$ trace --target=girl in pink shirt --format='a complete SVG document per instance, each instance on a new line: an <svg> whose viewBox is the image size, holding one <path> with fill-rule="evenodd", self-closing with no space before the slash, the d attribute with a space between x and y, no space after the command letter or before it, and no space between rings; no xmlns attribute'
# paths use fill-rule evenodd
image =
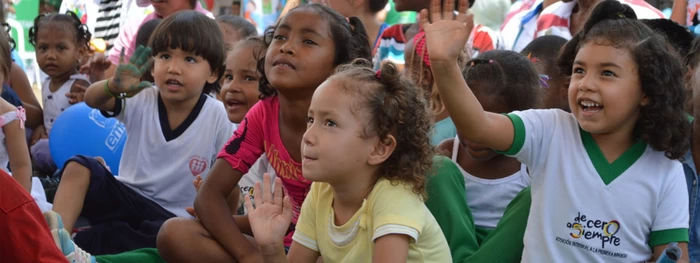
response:
<svg viewBox="0 0 700 263"><path fill-rule="evenodd" d="M220 154L199 192L194 205L199 220L177 219L168 221L159 234L159 253L169 262L189 261L220 262L245 261L252 258L261 259L260 254L253 243L249 242L244 234L252 235L247 217L232 217L226 200L241 178L261 155L265 153L291 200L294 212L291 226L285 238L285 245L289 246L302 204L312 183L301 175L301 140L306 130L307 114L312 96L317 87L330 76L338 65L350 62L357 58L371 59L371 51L364 27L358 18L352 17L347 20L330 8L317 4L309 4L293 9L265 33L265 43L268 47L266 55L257 65L262 76L260 83L261 100L250 110Z"/></svg>

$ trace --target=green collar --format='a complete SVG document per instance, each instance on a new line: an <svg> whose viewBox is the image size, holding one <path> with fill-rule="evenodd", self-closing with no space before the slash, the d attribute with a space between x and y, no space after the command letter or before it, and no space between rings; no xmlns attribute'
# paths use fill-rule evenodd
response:
<svg viewBox="0 0 700 263"><path fill-rule="evenodd" d="M600 149L592 137L589 133L579 128L583 145L591 161L597 172L605 184L608 185L623 173L637 161L641 157L645 150L647 145L646 142L639 140L612 163L609 163Z"/></svg>

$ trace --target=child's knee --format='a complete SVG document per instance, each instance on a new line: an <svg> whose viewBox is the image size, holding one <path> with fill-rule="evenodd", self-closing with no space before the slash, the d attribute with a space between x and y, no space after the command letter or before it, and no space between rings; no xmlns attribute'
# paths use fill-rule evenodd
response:
<svg viewBox="0 0 700 263"><path fill-rule="evenodd" d="M170 259L177 258L179 253L184 250L185 250L189 243L193 238L188 236L196 233L197 230L192 226L199 223L195 220L184 218L179 218L175 217L168 220L162 225L158 233L156 245L159 253L166 261Z"/></svg>

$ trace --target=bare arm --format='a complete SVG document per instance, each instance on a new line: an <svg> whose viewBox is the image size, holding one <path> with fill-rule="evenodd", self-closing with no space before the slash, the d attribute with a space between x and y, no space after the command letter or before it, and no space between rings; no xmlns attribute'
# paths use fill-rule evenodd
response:
<svg viewBox="0 0 700 263"><path fill-rule="evenodd" d="M674 0L672 9L671 20L683 26L687 25L686 19L687 21L687 0Z"/></svg>
<svg viewBox="0 0 700 263"><path fill-rule="evenodd" d="M115 98L105 90L105 85L109 84L108 85L108 89L114 94L118 93L115 92L116 88L113 79L109 79L93 83L85 92L84 99L87 105L94 108L104 111L110 111L114 110L115 104Z"/></svg>
<svg viewBox="0 0 700 263"><path fill-rule="evenodd" d="M373 257L373 262L377 263L382 262L393 262L397 263L402 262L407 262L408 257L409 245L409 236L401 234L389 234L376 239L374 246Z"/></svg>
<svg viewBox="0 0 700 263"><path fill-rule="evenodd" d="M12 63L10 71L10 79L12 84L12 88L17 94L21 100L26 111L27 119L25 125L30 128L36 128L38 125L43 124L43 111L34 93L25 72L16 63Z"/></svg>
<svg viewBox="0 0 700 263"><path fill-rule="evenodd" d="M217 159L198 193L194 204L195 210L202 224L221 245L224 249L238 261L244 261L251 258L259 257L257 250L245 237L239 228L231 215L231 212L227 203L227 199L239 181L243 174L239 171L235 170L223 159Z"/></svg>
<svg viewBox="0 0 700 263"><path fill-rule="evenodd" d="M20 120L17 120L3 126L3 131L6 136L7 149L11 168L13 176L28 193L31 193L31 183L32 171L29 150L27 145L25 132L20 125ZM10 106L8 102L2 101L8 106Z"/></svg>

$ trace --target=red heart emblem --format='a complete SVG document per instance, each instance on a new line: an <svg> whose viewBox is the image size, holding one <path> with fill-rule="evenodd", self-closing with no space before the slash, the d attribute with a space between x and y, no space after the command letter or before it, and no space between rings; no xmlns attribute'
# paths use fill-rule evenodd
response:
<svg viewBox="0 0 700 263"><path fill-rule="evenodd" d="M207 162L204 160L200 158L195 156L190 159L189 164L189 168L193 176L199 175L205 171L207 167Z"/></svg>

